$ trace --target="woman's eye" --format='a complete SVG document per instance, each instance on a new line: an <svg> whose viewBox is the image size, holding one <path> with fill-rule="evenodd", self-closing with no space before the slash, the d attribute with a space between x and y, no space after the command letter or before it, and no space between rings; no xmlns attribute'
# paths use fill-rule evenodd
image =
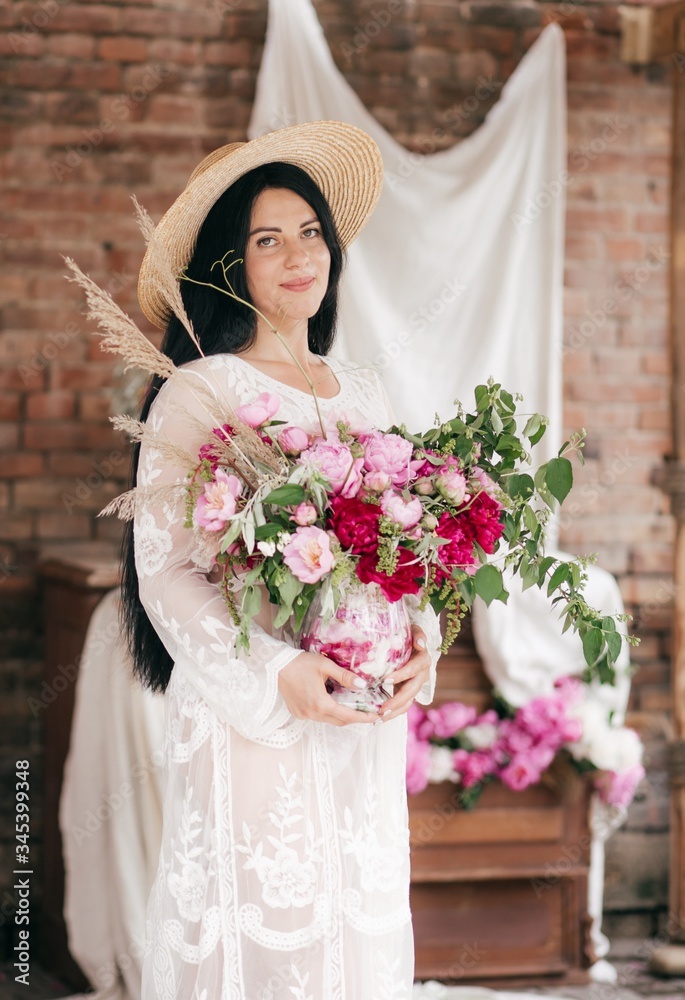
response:
<svg viewBox="0 0 685 1000"><path fill-rule="evenodd" d="M306 230L305 230L303 234L303 235L307 233L313 233L318 235L320 234L320 230L316 228L310 228Z"/></svg>
<svg viewBox="0 0 685 1000"><path fill-rule="evenodd" d="M265 237L258 240L257 243L258 246L265 244L266 239L267 240L272 240L275 238L273 237Z"/></svg>

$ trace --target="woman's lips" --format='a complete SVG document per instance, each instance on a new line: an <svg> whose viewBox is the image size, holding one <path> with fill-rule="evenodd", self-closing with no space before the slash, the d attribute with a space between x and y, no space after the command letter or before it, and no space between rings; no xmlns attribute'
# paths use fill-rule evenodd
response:
<svg viewBox="0 0 685 1000"><path fill-rule="evenodd" d="M308 290L314 282L315 278L313 277L304 282L296 283L283 283L282 287L290 290L299 292Z"/></svg>

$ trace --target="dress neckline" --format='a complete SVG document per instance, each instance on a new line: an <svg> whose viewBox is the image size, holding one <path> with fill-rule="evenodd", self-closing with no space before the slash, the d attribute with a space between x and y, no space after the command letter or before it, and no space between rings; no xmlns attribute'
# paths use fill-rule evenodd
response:
<svg viewBox="0 0 685 1000"><path fill-rule="evenodd" d="M239 355L232 352L230 356L239 360L242 364L246 365L251 369L259 376L282 388L308 398L314 401L314 396L311 392L297 388L272 377ZM334 396L328 397L322 397L317 394L317 400L321 403L326 403L335 401L340 399L343 394L343 385L340 378L341 368L336 365L335 367L330 364L330 358L319 355L314 355L318 358L326 365L334 376L338 384L338 391Z"/></svg>

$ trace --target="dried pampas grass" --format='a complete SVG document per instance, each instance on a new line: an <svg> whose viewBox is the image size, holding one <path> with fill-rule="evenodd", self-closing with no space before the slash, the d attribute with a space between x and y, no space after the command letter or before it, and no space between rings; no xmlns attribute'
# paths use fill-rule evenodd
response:
<svg viewBox="0 0 685 1000"><path fill-rule="evenodd" d="M97 322L101 330L101 346L106 351L121 355L125 362L125 371L130 367L139 367L149 372L168 379L178 370L171 360L161 352L147 339L134 322L114 301L109 293L102 289L87 275L80 269L73 259L62 255L65 262L75 277L67 279L80 285L85 291L88 309L87 316Z"/></svg>

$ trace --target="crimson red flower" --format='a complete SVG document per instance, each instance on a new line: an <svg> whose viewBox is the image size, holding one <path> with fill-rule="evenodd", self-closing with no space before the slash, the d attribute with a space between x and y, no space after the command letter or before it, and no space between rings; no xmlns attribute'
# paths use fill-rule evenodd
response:
<svg viewBox="0 0 685 1000"><path fill-rule="evenodd" d="M467 520L467 529L473 538L483 549L486 553L491 554L495 551L495 544L504 531L504 526L501 521L501 507L499 503L484 491L478 493L463 515Z"/></svg>
<svg viewBox="0 0 685 1000"><path fill-rule="evenodd" d="M440 584L451 576L451 569L456 566L463 567L474 564L473 541L474 535L469 523L463 513L456 516L446 511L441 516L435 531L440 538L448 539L447 544L441 546L439 550L439 557L445 568L436 566L436 582Z"/></svg>
<svg viewBox="0 0 685 1000"><path fill-rule="evenodd" d="M378 521L382 510L377 504L367 503L356 497L348 498L339 495L332 498L330 503L331 511L329 519L329 526L333 531L344 549L350 549L355 554L376 553L379 539Z"/></svg>
<svg viewBox="0 0 685 1000"><path fill-rule="evenodd" d="M361 556L356 569L358 578L364 583L377 583L388 601L392 603L400 600L403 595L419 593L423 580L423 570L421 564L415 562L413 554L407 549L400 546L398 563L394 573L390 576L376 568L377 560L377 554L365 554Z"/></svg>

